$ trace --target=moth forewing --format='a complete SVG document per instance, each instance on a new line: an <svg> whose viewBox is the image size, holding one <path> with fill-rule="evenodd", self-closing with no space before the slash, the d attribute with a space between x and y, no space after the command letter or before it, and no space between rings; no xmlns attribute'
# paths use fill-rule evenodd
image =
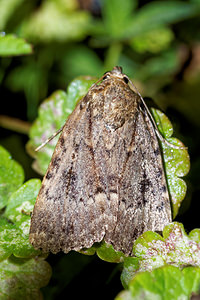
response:
<svg viewBox="0 0 200 300"><path fill-rule="evenodd" d="M148 230L161 231L165 225L171 222L171 213L170 202L159 144L153 124L140 98L128 85L127 78L119 67L115 67L111 72L107 72L101 83L92 86L85 97L81 100L65 124L42 184L33 212L30 231L30 241L34 247L55 253L61 250L66 253L72 250L78 250L91 247L94 242L99 242L103 239L108 243L112 244L115 250L123 251L126 255L131 255L133 242L139 235Z"/></svg>

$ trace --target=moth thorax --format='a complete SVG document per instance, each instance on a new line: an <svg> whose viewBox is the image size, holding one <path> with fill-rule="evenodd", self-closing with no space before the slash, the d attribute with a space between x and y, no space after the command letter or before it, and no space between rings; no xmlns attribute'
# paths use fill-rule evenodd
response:
<svg viewBox="0 0 200 300"><path fill-rule="evenodd" d="M118 82L116 82L116 86L111 86L111 88L107 90L106 97L105 95L104 102L104 110L103 108L104 116L104 120L107 126L111 128L116 129L120 127L122 127L126 120L130 119L134 114L136 109L137 109L138 98L136 94L132 92L128 86L126 89L122 88Z"/></svg>

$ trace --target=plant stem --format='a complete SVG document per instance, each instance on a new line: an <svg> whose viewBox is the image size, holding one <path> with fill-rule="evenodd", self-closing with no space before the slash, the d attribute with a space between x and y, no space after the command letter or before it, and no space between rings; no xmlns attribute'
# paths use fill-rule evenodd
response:
<svg viewBox="0 0 200 300"><path fill-rule="evenodd" d="M8 129L17 132L22 133L28 135L30 128L31 124L28 122L23 121L19 119L10 117L9 116L1 115L0 116L0 126L6 129Z"/></svg>
<svg viewBox="0 0 200 300"><path fill-rule="evenodd" d="M105 70L109 71L110 70L115 66L118 64L119 58L120 57L123 45L119 42L115 42L111 44L110 45L107 51L105 59Z"/></svg>

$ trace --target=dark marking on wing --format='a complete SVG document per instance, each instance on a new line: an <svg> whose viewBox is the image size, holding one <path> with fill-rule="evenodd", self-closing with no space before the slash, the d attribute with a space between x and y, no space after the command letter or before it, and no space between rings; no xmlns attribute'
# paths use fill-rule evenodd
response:
<svg viewBox="0 0 200 300"><path fill-rule="evenodd" d="M144 179L139 182L140 188L140 192L143 194L148 190L150 185L151 185L151 183L150 179L144 177Z"/></svg>
<svg viewBox="0 0 200 300"><path fill-rule="evenodd" d="M164 201L163 203L162 201L160 206L156 206L156 208L160 213L164 208Z"/></svg>
<svg viewBox="0 0 200 300"><path fill-rule="evenodd" d="M51 161L52 166L58 169L59 167L59 163L60 165L61 158L56 156L57 157L54 157Z"/></svg>
<svg viewBox="0 0 200 300"><path fill-rule="evenodd" d="M95 190L95 194L101 193L105 193L104 189L101 187L97 187L96 192Z"/></svg>
<svg viewBox="0 0 200 300"><path fill-rule="evenodd" d="M53 173L49 170L46 175L46 179L50 179L53 175Z"/></svg>
<svg viewBox="0 0 200 300"><path fill-rule="evenodd" d="M160 155L160 151L159 147L154 150L154 154L157 156Z"/></svg>
<svg viewBox="0 0 200 300"><path fill-rule="evenodd" d="M110 189L110 193L118 194L117 189Z"/></svg>
<svg viewBox="0 0 200 300"><path fill-rule="evenodd" d="M164 185L159 189L163 192L167 192L167 187Z"/></svg>
<svg viewBox="0 0 200 300"><path fill-rule="evenodd" d="M63 136L61 136L59 141L60 141L61 146L63 147L65 145L65 141Z"/></svg>
<svg viewBox="0 0 200 300"><path fill-rule="evenodd" d="M77 153L79 151L79 147L80 145L76 143L74 145L74 151Z"/></svg>

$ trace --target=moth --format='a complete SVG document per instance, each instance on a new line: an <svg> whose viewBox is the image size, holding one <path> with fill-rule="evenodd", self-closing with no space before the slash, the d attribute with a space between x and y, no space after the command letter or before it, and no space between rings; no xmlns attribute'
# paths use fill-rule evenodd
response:
<svg viewBox="0 0 200 300"><path fill-rule="evenodd" d="M113 246L115 250L121 251L126 255L132 255L132 249L133 243L137 237L147 230L162 231L164 226L171 221L171 213L170 200L156 126L149 112L141 95L133 90L130 79L122 72L122 67L114 67L112 71L105 73L101 79L91 87L86 95L77 105L75 109L66 122L63 128L47 171L43 180L32 215L30 231L30 242L37 249L41 249L46 252L56 253L62 250L67 253L71 250L79 251L83 248L89 248L96 242L104 241Z"/></svg>

